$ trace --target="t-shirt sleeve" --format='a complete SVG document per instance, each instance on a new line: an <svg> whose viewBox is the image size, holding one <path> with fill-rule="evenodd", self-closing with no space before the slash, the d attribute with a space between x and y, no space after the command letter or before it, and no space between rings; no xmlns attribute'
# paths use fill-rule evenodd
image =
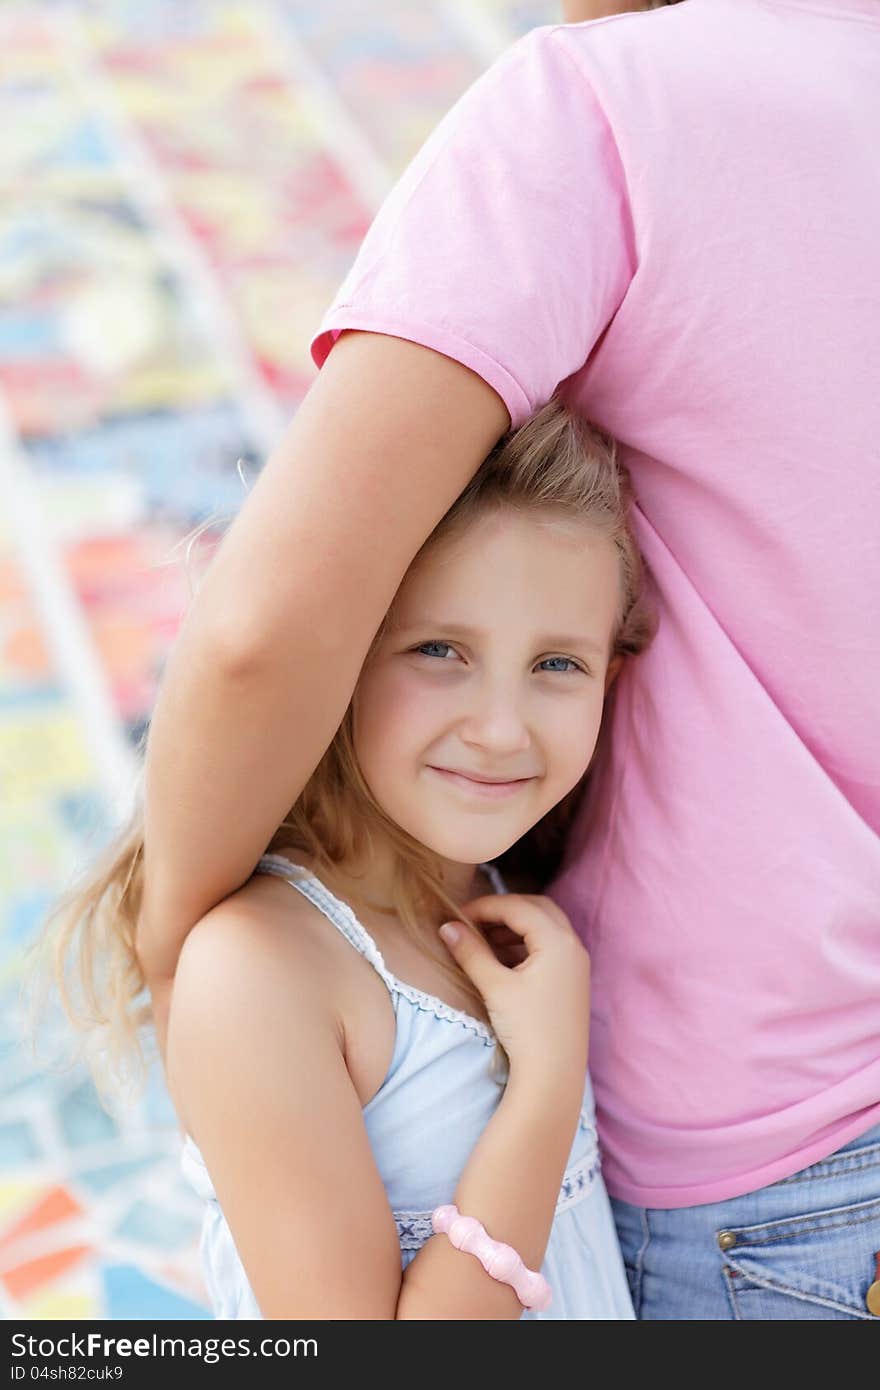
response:
<svg viewBox="0 0 880 1390"><path fill-rule="evenodd" d="M362 329L400 337L441 352L479 373L501 396L516 428L550 398L558 384L581 368L621 302L633 272L631 233L625 183L614 139L590 83L567 50L559 27L534 30L502 56L463 96L434 131L382 205L347 276L311 344L313 360L320 368L341 330Z"/></svg>

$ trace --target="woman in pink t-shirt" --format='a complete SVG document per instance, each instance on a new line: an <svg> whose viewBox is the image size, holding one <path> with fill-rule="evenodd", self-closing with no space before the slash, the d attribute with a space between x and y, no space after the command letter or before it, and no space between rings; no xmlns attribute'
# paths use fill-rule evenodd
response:
<svg viewBox="0 0 880 1390"><path fill-rule="evenodd" d="M618 439L637 492L639 541L653 573L661 625L654 646L619 683L609 755L574 828L552 893L580 931L593 959L591 1059L605 1169L640 1317L870 1320L880 1312L880 742L875 729L880 657L880 236L875 134L880 118L880 5L861 0L685 0L644 13L610 14L589 23L541 27L516 44L458 101L387 198L311 347L321 373L219 552L180 639L154 716L148 760L145 899L139 946L156 1001L167 997L180 945L193 923L249 877L282 813L304 785L339 724L373 634L414 554L497 440L560 390L570 407ZM198 813L207 781L218 814L207 824Z"/></svg>

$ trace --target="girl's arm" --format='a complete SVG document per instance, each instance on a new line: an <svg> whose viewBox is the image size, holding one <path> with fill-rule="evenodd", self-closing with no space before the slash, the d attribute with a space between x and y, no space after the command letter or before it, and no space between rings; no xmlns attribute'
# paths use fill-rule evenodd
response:
<svg viewBox="0 0 880 1390"><path fill-rule="evenodd" d="M152 721L146 764L144 894L137 949L153 993L172 977L180 947L193 923L246 880L329 744L351 697L364 657L411 559L510 422L501 398L476 374L442 355L405 341L369 333L342 334L280 445L271 457L208 570L172 653Z"/></svg>
<svg viewBox="0 0 880 1390"><path fill-rule="evenodd" d="M563 1075L519 1081L512 1076L500 1104L478 1142L459 1181L454 1200L461 1212L479 1219L490 1236L513 1246L530 1270L541 1269L583 1095L584 1077L571 1062ZM405 1271L396 1313L397 1319L517 1319L524 1311L511 1287L488 1276L475 1256L457 1250L444 1235L430 1239Z"/></svg>
<svg viewBox="0 0 880 1390"><path fill-rule="evenodd" d="M182 953L174 986L167 1054L168 1078L182 1122L200 1148L261 1311L266 1318L329 1319L515 1319L523 1311L512 1289L487 1275L475 1257L456 1250L444 1235L431 1239L403 1275L397 1231L369 1143L359 1099L346 1068L344 1028L333 1005L328 957L286 911L282 921L248 909L241 893L219 907L190 934ZM455 1197L462 1210L479 1216L491 1236L514 1244L532 1269L540 1267L567 1156L575 1132L584 1072L573 1062L564 1079L512 1082L464 1170Z"/></svg>

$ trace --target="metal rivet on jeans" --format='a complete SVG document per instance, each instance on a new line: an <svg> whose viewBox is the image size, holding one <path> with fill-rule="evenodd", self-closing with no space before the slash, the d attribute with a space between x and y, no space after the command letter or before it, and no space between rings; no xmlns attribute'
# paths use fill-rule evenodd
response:
<svg viewBox="0 0 880 1390"><path fill-rule="evenodd" d="M720 1249L724 1251L728 1250L736 1244L737 1237L733 1232L725 1230L717 1234L717 1243Z"/></svg>

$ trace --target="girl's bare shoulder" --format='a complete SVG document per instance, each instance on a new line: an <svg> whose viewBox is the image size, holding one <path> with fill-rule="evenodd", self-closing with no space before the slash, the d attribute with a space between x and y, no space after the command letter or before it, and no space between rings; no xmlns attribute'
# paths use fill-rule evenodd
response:
<svg viewBox="0 0 880 1390"><path fill-rule="evenodd" d="M196 924L184 944L175 976L173 999L186 993L183 986L190 978L243 995L254 984L289 996L299 988L330 992L328 1002L332 1002L332 962L334 933L307 899L282 879L257 874L239 890L224 900Z"/></svg>
<svg viewBox="0 0 880 1390"><path fill-rule="evenodd" d="M334 1056L344 1065L346 1030L342 984L334 961L335 938L343 939L304 897L283 880L257 875L196 923L183 946L171 990L164 1036L160 1041L168 1086L184 1130L195 1135L205 1123L206 1094L211 1093L211 1105L227 1105L235 1091L234 1077L240 1069L289 1088L295 1059L308 1058L313 1069L324 1065L329 1083L337 1073ZM216 1084L218 1077L224 1081L219 1093Z"/></svg>
<svg viewBox="0 0 880 1390"><path fill-rule="evenodd" d="M282 881L258 875L218 905L195 925L183 946L172 985L166 1035L166 1068L170 1077L188 1063L192 1047L217 1025L231 1036L273 1036L273 1045L302 1043L308 1030L335 1030L342 1046L344 1031L339 995L332 969L332 944L315 920L316 910L294 889Z"/></svg>

